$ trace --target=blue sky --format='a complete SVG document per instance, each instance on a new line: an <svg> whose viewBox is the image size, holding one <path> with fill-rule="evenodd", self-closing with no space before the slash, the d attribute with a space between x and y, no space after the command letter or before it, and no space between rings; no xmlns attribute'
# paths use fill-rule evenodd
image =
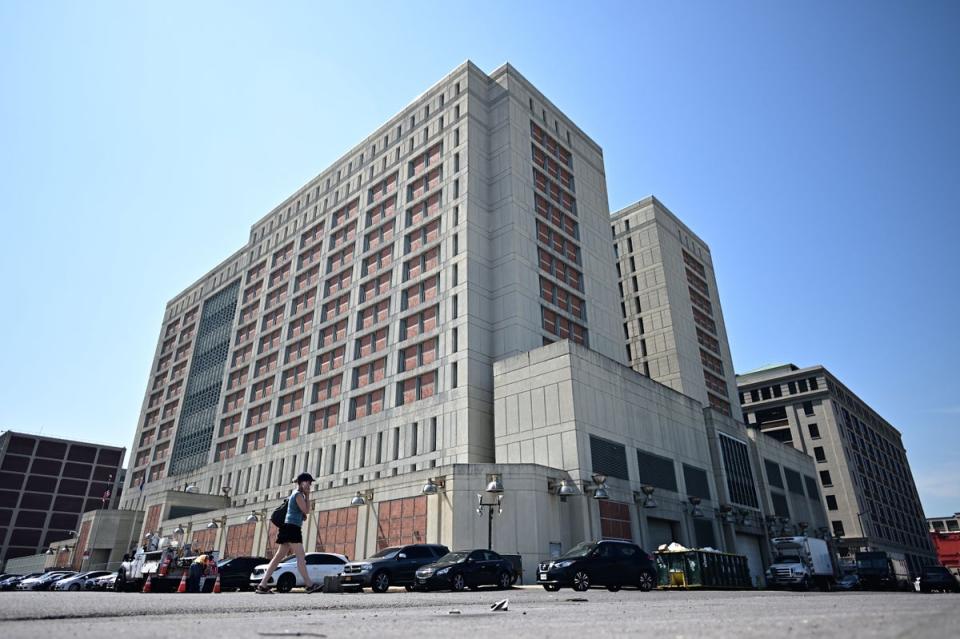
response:
<svg viewBox="0 0 960 639"><path fill-rule="evenodd" d="M166 301L247 241L249 225L468 57L487 71L509 60L604 148L611 210L654 193L712 246L736 368L744 371L770 362L822 363L902 431L923 500L930 515L960 511L960 359L957 240L960 235L960 4L953 2L710 2L478 3L455 11L450 3L196 3L0 2L0 207L5 235L0 261L6 292L0 322L0 427L130 446Z"/></svg>

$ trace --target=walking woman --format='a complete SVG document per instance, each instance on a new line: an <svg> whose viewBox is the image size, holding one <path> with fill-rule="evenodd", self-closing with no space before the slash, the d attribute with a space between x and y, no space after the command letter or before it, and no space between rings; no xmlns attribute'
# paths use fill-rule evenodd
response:
<svg viewBox="0 0 960 639"><path fill-rule="evenodd" d="M310 474L305 472L300 474L296 480L296 487L289 497L284 524L280 527L276 540L278 547L266 571L262 580L255 590L259 594L273 594L268 585L274 571L283 558L291 552L296 555L297 567L305 585L307 593L312 593L321 590L322 585L312 582L307 571L304 552L301 527L304 519L311 510L309 499L311 485L314 480Z"/></svg>

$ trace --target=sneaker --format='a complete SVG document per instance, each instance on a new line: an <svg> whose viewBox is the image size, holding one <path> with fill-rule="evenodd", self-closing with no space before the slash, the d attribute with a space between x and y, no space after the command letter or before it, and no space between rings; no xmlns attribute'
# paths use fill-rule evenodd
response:
<svg viewBox="0 0 960 639"><path fill-rule="evenodd" d="M273 594L273 590L272 592L269 588L264 588L260 586L257 586L255 590L256 595L257 594Z"/></svg>
<svg viewBox="0 0 960 639"><path fill-rule="evenodd" d="M323 590L323 586L318 583L315 583L305 590L309 594L319 592Z"/></svg>

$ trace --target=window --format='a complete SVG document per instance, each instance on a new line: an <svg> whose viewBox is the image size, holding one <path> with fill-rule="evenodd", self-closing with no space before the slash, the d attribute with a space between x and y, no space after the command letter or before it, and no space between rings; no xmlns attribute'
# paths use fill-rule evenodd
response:
<svg viewBox="0 0 960 639"><path fill-rule="evenodd" d="M811 377L808 381L810 390L814 391L818 390L818 383L816 378L815 377Z"/></svg>
<svg viewBox="0 0 960 639"><path fill-rule="evenodd" d="M817 423L812 423L808 425L808 431L811 439L820 439L821 437Z"/></svg>
<svg viewBox="0 0 960 639"><path fill-rule="evenodd" d="M783 468L786 479L787 487L789 491L802 496L804 494L801 475L795 471L789 468Z"/></svg>
<svg viewBox="0 0 960 639"><path fill-rule="evenodd" d="M593 472L622 479L629 480L625 447L621 444L594 436L590 436L591 468Z"/></svg>
<svg viewBox="0 0 960 639"><path fill-rule="evenodd" d="M821 483L824 487L832 486L832 479L828 470L819 471L819 475Z"/></svg>
<svg viewBox="0 0 960 639"><path fill-rule="evenodd" d="M797 391L796 384L794 381L790 381L789 383L788 381L788 391L790 395L794 395Z"/></svg>
<svg viewBox="0 0 960 639"><path fill-rule="evenodd" d="M688 496L696 496L710 501L711 496L707 474L704 470L685 464L683 464L683 468L684 480Z"/></svg>
<svg viewBox="0 0 960 639"><path fill-rule="evenodd" d="M803 412L805 416L814 416L814 412L813 403L810 401L806 401L802 403Z"/></svg>
<svg viewBox="0 0 960 639"><path fill-rule="evenodd" d="M719 438L729 497L733 503L756 508L759 506L756 494L747 444L720 433Z"/></svg>
<svg viewBox="0 0 960 639"><path fill-rule="evenodd" d="M768 483L772 486L779 488L784 488L782 477L780 471L780 466L775 462L765 459L763 459L766 472Z"/></svg>
<svg viewBox="0 0 960 639"><path fill-rule="evenodd" d="M842 521L831 521L833 532L834 537L841 537L845 536L844 527Z"/></svg>
<svg viewBox="0 0 960 639"><path fill-rule="evenodd" d="M750 391L750 395L752 403L753 402L759 402L760 400L758 390L755 389Z"/></svg>
<svg viewBox="0 0 960 639"><path fill-rule="evenodd" d="M828 510L833 511L838 510L838 506L836 498L834 495L826 495L825 498Z"/></svg>
<svg viewBox="0 0 960 639"><path fill-rule="evenodd" d="M637 456L640 482L677 493L677 484L673 460L638 450Z"/></svg>
<svg viewBox="0 0 960 639"><path fill-rule="evenodd" d="M825 452L823 447L814 447L814 456L817 462L826 462Z"/></svg>

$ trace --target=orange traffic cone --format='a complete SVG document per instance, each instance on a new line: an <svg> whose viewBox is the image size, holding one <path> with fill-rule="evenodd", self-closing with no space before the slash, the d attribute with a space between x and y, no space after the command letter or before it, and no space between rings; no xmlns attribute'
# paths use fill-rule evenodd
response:
<svg viewBox="0 0 960 639"><path fill-rule="evenodd" d="M184 572L176 592L179 593L183 593L187 592L187 574L188 573Z"/></svg>
<svg viewBox="0 0 960 639"><path fill-rule="evenodd" d="M218 574L217 574L212 593L217 594L221 593L221 588L220 575Z"/></svg>
<svg viewBox="0 0 960 639"><path fill-rule="evenodd" d="M142 592L144 593L148 593L152 592L152 574L147 576L148 577L143 587Z"/></svg>

